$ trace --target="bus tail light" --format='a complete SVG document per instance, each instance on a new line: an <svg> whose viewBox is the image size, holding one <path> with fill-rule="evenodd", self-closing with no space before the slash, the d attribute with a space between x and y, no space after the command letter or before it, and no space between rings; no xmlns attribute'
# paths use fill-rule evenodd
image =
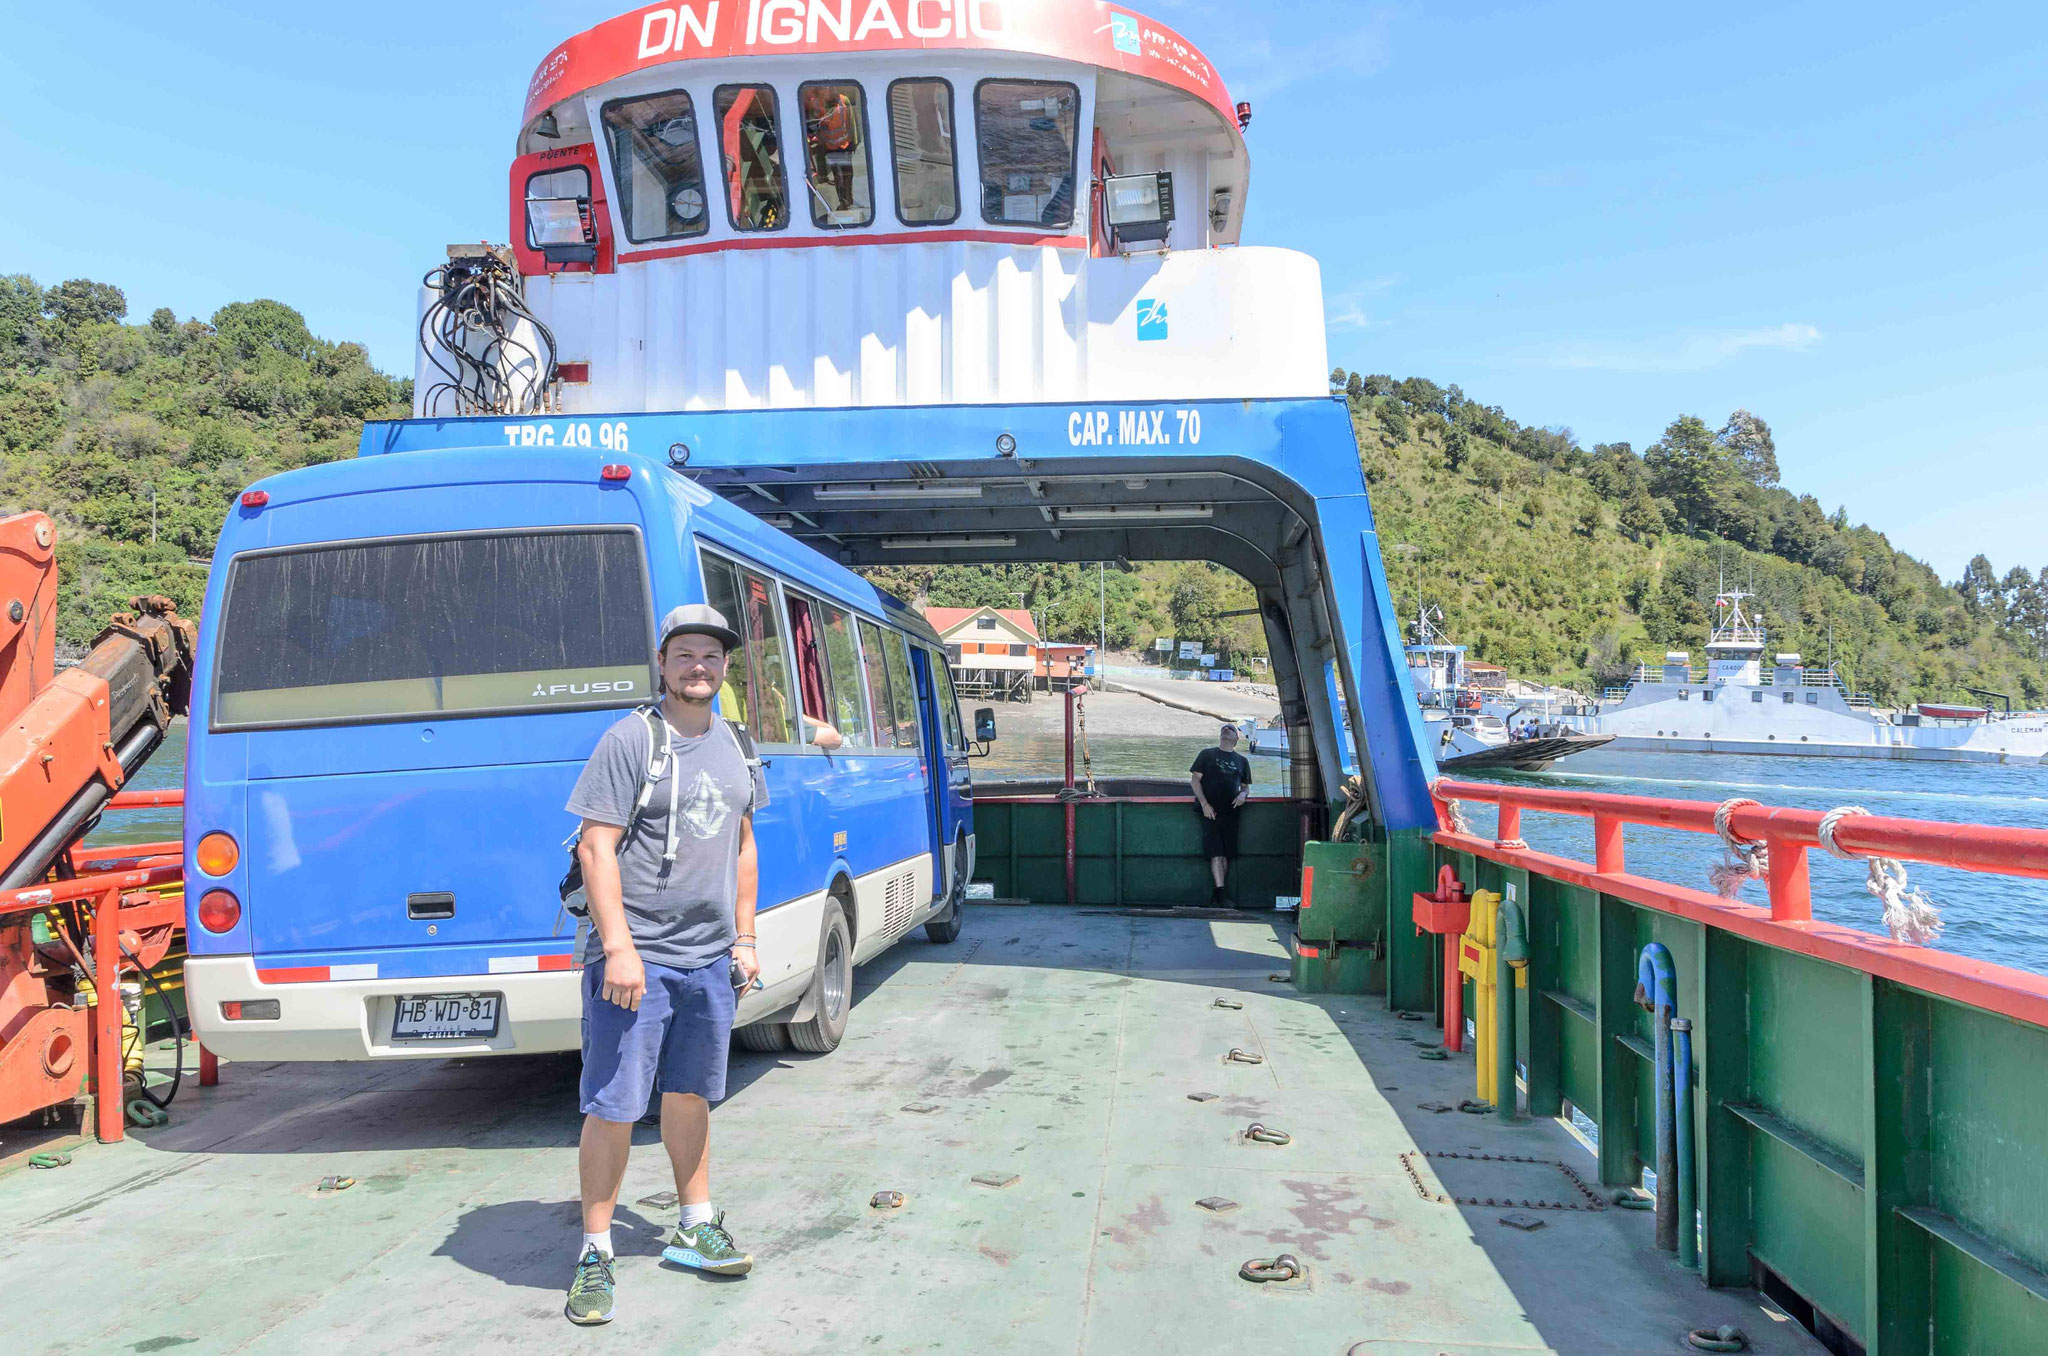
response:
<svg viewBox="0 0 2048 1356"><path fill-rule="evenodd" d="M278 1020L281 1014L280 1001L275 999L263 1000L223 1001L220 1006L223 1019L230 1021L263 1020Z"/></svg>
<svg viewBox="0 0 2048 1356"><path fill-rule="evenodd" d="M215 877L224 876L235 867L239 858L239 849L234 839L225 832L215 831L206 834L198 841L194 855L196 865L203 874Z"/></svg>
<svg viewBox="0 0 2048 1356"><path fill-rule="evenodd" d="M216 889L207 892L202 896L197 911L198 921L209 932L219 934L231 930L239 921L241 910L239 900L229 891Z"/></svg>
<svg viewBox="0 0 2048 1356"><path fill-rule="evenodd" d="M605 481L625 481L630 479L632 472L629 466L621 464L607 464L602 467L601 474L601 479Z"/></svg>

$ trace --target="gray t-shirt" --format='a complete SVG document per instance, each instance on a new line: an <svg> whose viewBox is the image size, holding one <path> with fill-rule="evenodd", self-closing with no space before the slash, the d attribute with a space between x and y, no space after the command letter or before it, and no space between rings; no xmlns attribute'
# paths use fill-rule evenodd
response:
<svg viewBox="0 0 2048 1356"><path fill-rule="evenodd" d="M630 824L649 763L651 738L647 717L636 710L605 731L582 773L566 806L572 815L631 830L618 856L628 930L642 961L679 968L697 968L725 954L734 943L739 829L743 816L768 804L768 791L758 766L750 774L737 739L724 720L715 717L707 734L688 738L662 723L674 753L634 826ZM675 860L663 869L673 787L685 788L677 816ZM593 926L585 946L585 965L602 960L602 944Z"/></svg>

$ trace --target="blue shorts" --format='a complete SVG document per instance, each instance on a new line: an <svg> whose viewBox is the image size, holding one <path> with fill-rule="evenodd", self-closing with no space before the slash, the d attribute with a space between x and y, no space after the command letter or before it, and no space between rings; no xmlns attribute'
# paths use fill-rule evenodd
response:
<svg viewBox="0 0 2048 1356"><path fill-rule="evenodd" d="M730 1034L738 1001L730 981L730 959L723 955L702 967L683 969L643 962L647 988L638 1009L630 1011L602 998L603 961L584 966L583 980L581 1111L612 1122L636 1122L648 1109L653 1092L693 1094L713 1103L725 1097Z"/></svg>

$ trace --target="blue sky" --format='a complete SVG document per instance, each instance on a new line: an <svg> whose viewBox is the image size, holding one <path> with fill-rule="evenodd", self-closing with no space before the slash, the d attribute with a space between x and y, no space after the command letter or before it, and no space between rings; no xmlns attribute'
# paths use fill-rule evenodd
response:
<svg viewBox="0 0 2048 1356"><path fill-rule="evenodd" d="M1262 4L1156 0L1138 7L1183 30L1255 107L1247 242L1299 247L1323 261L1333 364L1454 383L1519 419L1645 447L1680 412L1718 421L1746 406L1773 425L1786 483L1879 528L1952 579L1978 550L2001 569L2048 559L2048 11L2042 4L1917 5ZM118 282L138 319L160 304L205 317L227 301L269 295L299 307L323 337L366 341L380 366L409 371L415 284L448 241L504 236L505 171L527 75L559 38L628 7L618 1L439 6L367 0L350 6L250 4L16 8L0 60L9 190L0 196L0 271Z"/></svg>

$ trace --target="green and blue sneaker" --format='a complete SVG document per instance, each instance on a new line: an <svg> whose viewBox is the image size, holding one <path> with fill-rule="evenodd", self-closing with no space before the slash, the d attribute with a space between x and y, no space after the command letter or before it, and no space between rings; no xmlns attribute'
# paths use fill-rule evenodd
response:
<svg viewBox="0 0 2048 1356"><path fill-rule="evenodd" d="M754 1257L737 1249L723 1225L724 1212L720 1211L712 1220L687 1229L679 1227L663 1253L664 1260L677 1264L705 1270L719 1275L738 1276L747 1274L753 1265Z"/></svg>
<svg viewBox="0 0 2048 1356"><path fill-rule="evenodd" d="M568 1294L564 1313L571 1322L581 1325L594 1325L607 1323L613 1319L615 1306L614 1258L599 1252L595 1246L587 1248L579 1261Z"/></svg>

